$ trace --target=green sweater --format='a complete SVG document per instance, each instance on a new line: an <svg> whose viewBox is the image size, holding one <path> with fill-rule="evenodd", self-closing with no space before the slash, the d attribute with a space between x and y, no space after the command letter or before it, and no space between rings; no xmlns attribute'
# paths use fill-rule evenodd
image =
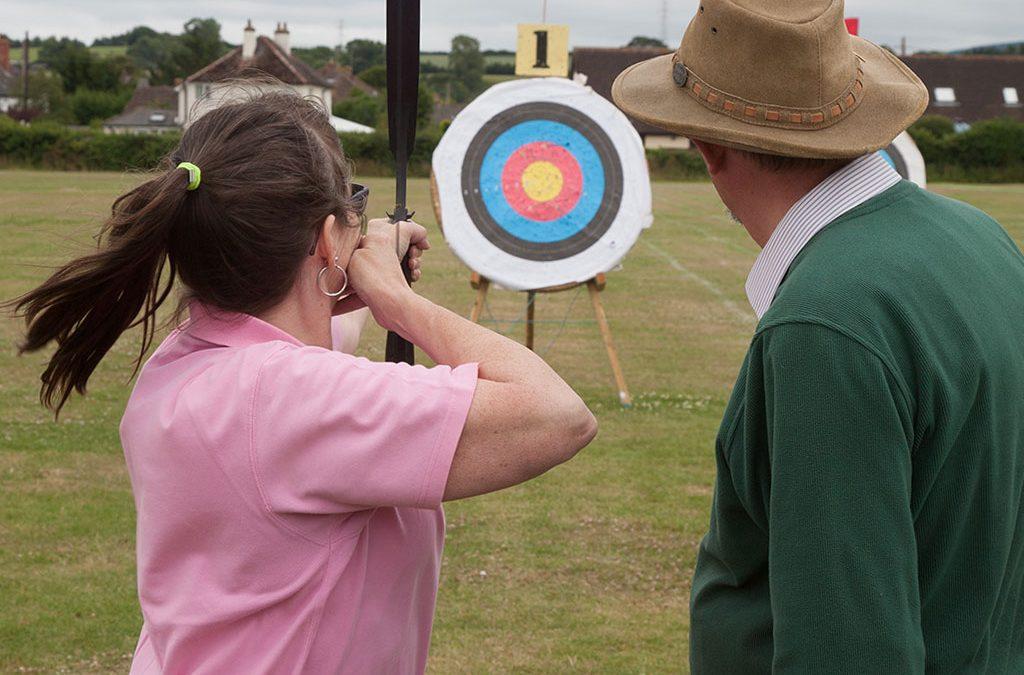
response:
<svg viewBox="0 0 1024 675"><path fill-rule="evenodd" d="M695 673L905 673L1024 672L1024 256L998 223L976 209L902 182L835 220L813 238L795 259L753 338L726 411L716 445L717 477L709 531L700 546L691 599L691 667Z"/></svg>

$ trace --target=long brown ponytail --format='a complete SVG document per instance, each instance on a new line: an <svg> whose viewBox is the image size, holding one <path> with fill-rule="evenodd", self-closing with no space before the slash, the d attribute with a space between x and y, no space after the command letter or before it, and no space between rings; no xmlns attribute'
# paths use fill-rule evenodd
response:
<svg viewBox="0 0 1024 675"><path fill-rule="evenodd" d="M350 169L326 115L316 103L279 91L222 106L202 116L183 135L181 142L150 179L117 199L101 232L99 250L60 267L40 286L9 304L26 319L27 331L20 352L34 352L55 341L57 347L41 377L40 402L58 413L74 390L84 394L90 376L124 331L142 325L142 346L134 365L138 368L154 337L158 311L180 277L186 288L183 301L191 296L222 310L257 314L277 304L288 293L326 215L334 214L347 223ZM198 190L186 190L190 174L176 167L183 160L199 165L203 176Z"/></svg>

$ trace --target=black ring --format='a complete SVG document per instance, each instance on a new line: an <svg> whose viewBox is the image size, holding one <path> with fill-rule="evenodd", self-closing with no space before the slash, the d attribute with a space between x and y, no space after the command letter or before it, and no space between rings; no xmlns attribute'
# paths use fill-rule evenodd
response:
<svg viewBox="0 0 1024 675"><path fill-rule="evenodd" d="M538 261L549 261L567 258L589 248L606 233L618 214L623 194L623 173L619 155L607 133L591 118L575 108L548 102L528 102L504 110L487 121L475 135L467 150L462 169L462 194L469 216L482 234L492 243L505 252L520 258ZM581 229L570 237L554 242L533 242L516 237L494 220L483 201L479 187L479 177L484 157L495 140L505 131L519 123L534 120L547 120L565 124L585 137L592 145L600 158L605 178L605 190L597 214Z"/></svg>

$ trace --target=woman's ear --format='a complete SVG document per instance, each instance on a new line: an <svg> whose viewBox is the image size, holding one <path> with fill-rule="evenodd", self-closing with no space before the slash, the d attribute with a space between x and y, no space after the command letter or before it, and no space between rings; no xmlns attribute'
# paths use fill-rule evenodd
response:
<svg viewBox="0 0 1024 675"><path fill-rule="evenodd" d="M326 261L332 261L335 257L339 255L337 236L334 231L335 230L336 218L332 213L326 217L321 225L316 247L316 255Z"/></svg>

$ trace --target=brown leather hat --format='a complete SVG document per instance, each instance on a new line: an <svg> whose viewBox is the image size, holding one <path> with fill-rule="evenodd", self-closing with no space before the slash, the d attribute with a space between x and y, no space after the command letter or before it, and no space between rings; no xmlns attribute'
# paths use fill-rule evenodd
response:
<svg viewBox="0 0 1024 675"><path fill-rule="evenodd" d="M870 42L848 34L844 24L844 0L703 0L675 53L640 62L621 73L611 87L616 104L632 117L687 137L763 153L812 158L851 158L882 148L921 115L928 103L927 90L918 78L895 55Z"/></svg>

